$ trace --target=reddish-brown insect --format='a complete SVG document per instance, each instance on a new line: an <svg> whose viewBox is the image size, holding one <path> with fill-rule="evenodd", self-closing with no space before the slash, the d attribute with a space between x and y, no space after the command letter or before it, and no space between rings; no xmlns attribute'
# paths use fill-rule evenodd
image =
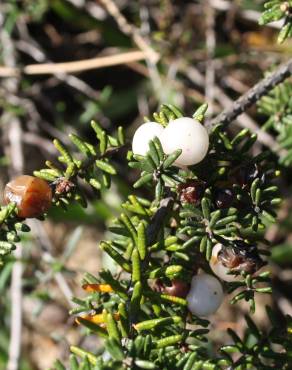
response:
<svg viewBox="0 0 292 370"><path fill-rule="evenodd" d="M187 180L187 182L178 185L178 189L180 201L183 203L195 204L195 205L199 203L203 195L206 186L205 182L198 180Z"/></svg>
<svg viewBox="0 0 292 370"><path fill-rule="evenodd" d="M169 295L172 296L174 296L184 298L186 297L189 291L190 287L186 282L179 280L172 280L172 284L171 286L167 286L164 288L164 292Z"/></svg>
<svg viewBox="0 0 292 370"><path fill-rule="evenodd" d="M4 200L6 204L13 202L16 203L18 211L18 216L22 218L31 218L40 216L44 213L50 208L52 200L52 191L50 187L47 182L41 179L31 176L26 175L22 175L14 179L7 184L4 190Z"/></svg>
<svg viewBox="0 0 292 370"><path fill-rule="evenodd" d="M255 246L246 244L246 243L240 241L236 241L234 247L223 247L218 254L218 258L223 265L229 269L234 272L239 272L244 271L251 274L255 272L262 267L265 263L260 257Z"/></svg>
<svg viewBox="0 0 292 370"><path fill-rule="evenodd" d="M63 177L62 177L57 180L57 181L52 184L55 185L55 193L58 194L62 194L67 193L71 191L71 189L75 187L75 184L67 179Z"/></svg>
<svg viewBox="0 0 292 370"><path fill-rule="evenodd" d="M158 292L167 294L171 296L174 296L184 298L186 297L189 291L190 287L186 282L176 279L172 280L170 286L166 286L161 280L157 279L153 285L152 288L153 290Z"/></svg>

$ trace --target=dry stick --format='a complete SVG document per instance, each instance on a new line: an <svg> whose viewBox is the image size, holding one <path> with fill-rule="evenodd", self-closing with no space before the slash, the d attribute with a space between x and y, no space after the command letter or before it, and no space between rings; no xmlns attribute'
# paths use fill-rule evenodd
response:
<svg viewBox="0 0 292 370"><path fill-rule="evenodd" d="M215 13L214 9L210 6L210 2L208 0L205 5L206 13L206 38L207 58L205 83L205 94L208 105L209 106L208 113L211 117L213 114L214 91L215 79L215 64L213 59L214 57L214 53L216 45L215 21Z"/></svg>
<svg viewBox="0 0 292 370"><path fill-rule="evenodd" d="M145 58L147 66L149 72L149 76L152 83L155 94L160 91L162 86L159 72L156 65L160 57L159 55L141 35L138 29L129 23L112 0L100 0L108 12L116 21L121 31L132 38L135 43L139 48L145 52L146 58ZM144 17L141 17L141 24L145 23L145 18L147 19L147 15L144 11ZM140 8L143 9L143 7Z"/></svg>
<svg viewBox="0 0 292 370"><path fill-rule="evenodd" d="M114 1L110 0L99 0L105 7L111 16L115 19L120 29L126 34L132 37L137 46L147 55L147 58L151 63L156 64L159 59L159 55L143 38L138 31L133 25L129 24L125 17L121 13L119 9L116 5Z"/></svg>
<svg viewBox="0 0 292 370"><path fill-rule="evenodd" d="M260 129L260 128L251 117L244 113L238 117L237 122L240 127L247 128L254 132L258 135L258 141L267 146L271 147L271 149L275 151L278 150L278 145L273 137L268 133ZM186 74L189 79L194 83L200 86L204 87L204 77L195 67L183 66L182 65L181 69L184 74ZM227 96L223 90L216 85L214 87L216 100L220 103L223 108L224 106L226 110L233 106L233 102L231 98Z"/></svg>
<svg viewBox="0 0 292 370"><path fill-rule="evenodd" d="M98 99L99 93L93 89L90 85L87 84L82 80L72 75L64 73L59 73L54 77L58 80L63 82L69 86L73 88L82 93L88 97L94 100ZM41 62L52 63L46 56L41 49L37 47L30 42L22 40L16 43L16 47L23 52L27 54L36 60L36 61Z"/></svg>
<svg viewBox="0 0 292 370"><path fill-rule="evenodd" d="M14 254L15 260L12 271L11 278L11 322L10 331L9 356L7 366L7 370L17 370L19 367L19 362L21 350L22 316L22 278L23 268L21 260L22 256L22 246L20 243ZM22 136L21 123L17 116L10 112L5 112L2 117L2 122L7 133L8 144L8 148L5 150L7 155L11 158L10 176L18 175L23 172L23 165ZM15 68L15 62L14 47L9 34L3 29L1 32L1 42L3 46L3 58L8 67ZM10 102L10 94L13 94L17 93L18 87L18 81L14 78L10 78L3 83L7 91L7 101Z"/></svg>
<svg viewBox="0 0 292 370"><path fill-rule="evenodd" d="M62 73L74 73L94 69L102 68L117 65L129 63L142 60L146 60L147 56L144 51L136 50L135 51L131 51L114 55L82 60L72 62L52 63L36 64L26 65L23 69L15 68L7 66L0 66L0 77L17 77L22 73L28 75L55 74Z"/></svg>
<svg viewBox="0 0 292 370"><path fill-rule="evenodd" d="M96 69L110 66L117 65L140 60L144 60L146 56L144 52L139 50L137 51L132 51L109 56L94 58L90 59L71 62L59 63L51 63L36 65L29 65L23 68L23 72L30 75L37 74L52 74L64 72L67 73L71 73L83 71L92 69Z"/></svg>
<svg viewBox="0 0 292 370"><path fill-rule="evenodd" d="M292 58L288 62L282 65L274 72L264 79L259 82L246 93L234 102L231 108L225 110L211 121L210 125L213 126L219 123L227 125L233 121L255 103L263 96L267 94L270 91L276 86L292 75Z"/></svg>
<svg viewBox="0 0 292 370"><path fill-rule="evenodd" d="M152 85L153 92L160 101L164 100L163 95L163 91L164 91L160 73L159 72L157 67L157 63L159 58L155 58L157 59L153 58L146 59L146 65L149 73L149 77ZM149 9L141 3L139 14L140 14L140 21L141 23L140 27L140 31L143 36L149 43L150 33L151 29L149 21Z"/></svg>
<svg viewBox="0 0 292 370"><path fill-rule="evenodd" d="M22 39L16 42L16 47L25 53L31 56L36 62L41 63L52 63L52 61L48 58L40 45L30 35L27 25L22 18L17 24L18 32L22 35ZM94 100L98 99L100 94L96 91L89 85L82 80L75 76L64 73L58 73L55 77L56 79L61 81L92 99Z"/></svg>

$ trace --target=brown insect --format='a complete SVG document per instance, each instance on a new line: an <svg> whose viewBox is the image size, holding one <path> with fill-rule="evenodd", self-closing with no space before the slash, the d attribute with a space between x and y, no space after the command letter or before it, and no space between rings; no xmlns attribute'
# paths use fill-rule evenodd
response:
<svg viewBox="0 0 292 370"><path fill-rule="evenodd" d="M52 184L55 185L55 193L58 194L63 194L67 193L71 191L71 189L75 187L75 184L71 181L63 177L62 177L58 179Z"/></svg>
<svg viewBox="0 0 292 370"><path fill-rule="evenodd" d="M186 203L193 204L195 205L199 203L203 195L206 186L205 182L204 182L200 180L187 180L186 182L178 185L179 198L182 203Z"/></svg>
<svg viewBox="0 0 292 370"><path fill-rule="evenodd" d="M169 295L172 296L174 296L184 298L186 297L189 291L190 287L186 282L179 280L175 280L177 279L171 281L172 285L171 286L167 286L164 288L164 292Z"/></svg>
<svg viewBox="0 0 292 370"><path fill-rule="evenodd" d="M31 176L25 175L21 176L17 177L11 181L5 186L4 193L4 200L6 204L13 202L17 204L16 205L18 210L18 216L22 218L30 218L37 217L41 215L46 212L50 208L52 200L52 191L48 183L42 179Z"/></svg>
<svg viewBox="0 0 292 370"><path fill-rule="evenodd" d="M251 245L239 240L234 242L234 245L229 247L222 247L218 254L218 260L227 268L234 272L239 272L244 271L251 274L255 273L260 268L266 264L261 258L258 253L256 246Z"/></svg>
<svg viewBox="0 0 292 370"><path fill-rule="evenodd" d="M165 286L165 285L160 279L156 280L152 288L155 291L173 296L184 298L186 297L188 293L190 288L189 284L183 281L176 279L172 280L170 286Z"/></svg>

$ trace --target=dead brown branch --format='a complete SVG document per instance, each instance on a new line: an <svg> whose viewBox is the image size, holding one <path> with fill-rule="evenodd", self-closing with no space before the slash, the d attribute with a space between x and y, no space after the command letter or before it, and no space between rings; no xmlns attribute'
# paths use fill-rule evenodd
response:
<svg viewBox="0 0 292 370"><path fill-rule="evenodd" d="M106 56L82 60L70 62L55 63L51 63L31 64L26 66L21 69L16 67L0 66L0 77L17 77L22 74L31 75L56 74L63 73L75 73L95 69L103 68L111 66L125 64L142 60L146 60L147 56L144 51L134 50L135 51L130 51L113 55Z"/></svg>

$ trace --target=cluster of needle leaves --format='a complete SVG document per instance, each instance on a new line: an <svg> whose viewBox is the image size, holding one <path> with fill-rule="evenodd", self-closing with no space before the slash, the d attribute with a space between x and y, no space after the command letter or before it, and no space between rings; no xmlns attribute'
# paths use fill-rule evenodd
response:
<svg viewBox="0 0 292 370"><path fill-rule="evenodd" d="M236 248L237 243L243 243L245 248L256 248L259 258L264 258L268 251L263 235L266 227L275 220L275 208L280 201L277 195L277 187L273 182L278 173L273 166L268 153L262 153L254 158L249 154L257 137L244 129L231 139L219 124L210 131L210 151L202 163L185 169L176 167L174 163L179 154L179 150L170 155L165 154L157 137L150 143L148 154L144 157L128 152L129 166L138 170L140 175L133 188L143 187L152 194L152 200L138 195L130 195L122 205L123 213L113 221L109 229L112 234L111 240L100 242L100 248L114 260L117 267L115 271L103 270L96 276L85 274L83 288L88 294L85 299L73 298L76 306L71 312L79 324L104 339L104 346L100 353L90 353L79 347L72 346L71 369L215 369L239 369L254 368L259 369L288 368L290 359L291 335L291 317L284 321L275 320L269 336L256 327L250 317L246 317L247 329L244 339L239 338L236 333L230 330L231 343L221 348L216 355L208 350L209 321L190 314L185 298L169 294L164 288L179 280L189 284L192 277L200 269L210 273L209 261L214 245L220 242L228 248ZM226 293L235 291L231 304L242 300L249 301L252 313L256 309L255 293L270 293L268 272L247 273L244 269L236 272L242 276L237 282L225 284ZM170 106L163 106L160 112L154 115L155 120L165 126L170 119L180 117L182 113ZM182 194L183 186L194 183L194 199L185 199ZM207 106L203 104L193 116L202 123ZM56 369L65 369L64 365L57 361Z"/></svg>
<svg viewBox="0 0 292 370"><path fill-rule="evenodd" d="M267 24L271 22L278 21L283 19L283 24L279 33L278 38L278 43L282 43L288 38L292 37L292 1L290 0L284 1L286 0L269 0L265 2L264 7L265 9L261 16L259 20L259 25L263 25Z"/></svg>
<svg viewBox="0 0 292 370"><path fill-rule="evenodd" d="M258 259L266 258L268 251L263 235L266 227L275 220L275 208L280 201L274 181L278 174L273 165L268 152L252 157L250 153L257 136L244 129L231 139L222 126L218 125L210 131L210 147L208 155L201 163L187 168L174 166L181 150L166 156L157 137L149 143L149 151L145 157L128 152L129 166L137 170L138 177L133 188L142 188L153 197L144 197L133 193L122 205L123 213L113 220L109 230L112 234L111 240L100 242L100 248L114 260L117 267L115 271L101 270L97 277L87 274L84 278L83 287L88 293L85 299L73 298L76 306L71 313L79 324L104 339L104 346L100 353L90 353L81 348L73 346L70 367L74 369L222 369L226 368L243 369L249 362L268 369L280 365L284 370L289 358L288 340L281 340L281 349L275 349L274 343L278 343L278 331L268 342L265 335L256 329L250 318L247 318L248 330L254 338L264 345L250 347L250 339L242 340L234 332L229 331L234 344L225 346L216 354L208 352L209 321L189 313L186 298L169 294L165 288L172 285L173 281L182 281L186 286L200 269L210 273L209 261L215 244L220 243L226 247L236 249L239 243L247 250L256 249ZM84 185L89 185L99 194L100 190L110 186L110 178L117 173L111 162L111 155L124 146L124 137L120 128L117 138L107 135L97 123L92 122L99 143L96 147L73 134L69 137L79 151L67 148L58 141L53 142L60 153L59 166L47 161L47 167L34 174L48 181L53 190L55 206L66 206L76 200L86 207L85 196L81 193ZM235 292L231 304L243 300L249 302L252 313L256 308L255 293L271 293L268 271L251 273L239 268L235 273L241 276L236 282L224 284L226 293ZM22 219L18 219L14 203L2 208L1 250L8 254L19 239L16 231L27 231ZM154 114L154 119L165 127L170 120L183 116L178 109L169 105L163 105L159 113ZM204 104L192 116L202 123L208 106ZM289 324L282 323L281 329L285 335L290 335ZM191 197L184 195L185 186L192 188ZM56 369L64 369L64 365L57 361Z"/></svg>
<svg viewBox="0 0 292 370"><path fill-rule="evenodd" d="M211 274L209 262L214 244L221 243L227 248L236 248L240 242L246 250L256 248L259 259L264 258L268 251L263 235L266 227L275 220L275 208L280 201L274 180L278 175L267 152L253 157L249 154L257 138L247 130L241 130L232 140L222 126L218 125L210 131L210 147L208 155L200 164L185 168L175 167L175 161L180 154L180 150L166 156L157 137L150 142L148 154L144 157L128 152L129 166L137 170L138 178L133 188L143 187L150 197L133 194L122 204L123 213L113 221L109 229L112 234L111 240L100 242L100 248L114 260L117 267L116 271L102 270L97 277L88 274L84 277L83 288L89 293L84 299L74 298L76 306L71 313L79 324L104 339L104 346L99 353L90 353L82 348L73 346L70 364L71 369L222 369L226 368L243 369L250 363L260 368L287 368L289 359L290 319L279 328L273 327L273 332L268 341L265 334L256 329L250 318L247 318L247 337L241 340L233 331L229 332L234 343L224 347L216 354L208 352L209 321L189 313L186 298L169 294L165 288L172 285L173 281L181 281L188 285L192 277L201 269ZM79 152L72 151L56 140L55 145L60 154L58 166L47 161L47 168L34 173L52 185L55 206L66 206L72 201L77 201L86 206L82 192L83 183L89 185L99 194L100 189L110 187L110 177L117 172L111 162L111 155L125 145L121 128L117 138L107 135L97 123L93 122L92 126L98 139L98 146L91 144L74 135L69 135ZM235 292L231 302L249 301L252 313L256 308L255 293L270 293L268 272L249 273L239 268L235 273L240 275L240 279L232 283L225 283L225 293ZM1 209L1 250L8 254L19 239L17 231L28 231L23 221L17 217L17 213L14 203ZM154 114L154 120L165 126L170 120L183 116L182 112L172 106L164 105L159 113ZM204 103L192 116L202 124L207 107ZM193 187L191 197L186 197L182 192L187 185ZM261 345L250 347L250 336ZM64 365L57 361L55 368L64 369ZM279 343L281 348L275 347L274 343Z"/></svg>
<svg viewBox="0 0 292 370"><path fill-rule="evenodd" d="M109 160L120 148L124 146L124 138L123 129L119 126L116 138L106 133L97 122L91 121L91 127L95 133L98 144L94 145L84 140L80 137L74 134L70 134L69 137L74 147L67 148L58 140L54 140L54 144L57 150L60 154L56 164L50 161L46 161L47 168L34 172L34 175L48 181L53 191L53 204L58 207L66 208L73 201L80 203L83 207L87 206L86 196L84 194L84 189L90 187L97 198L100 194L101 190L109 188L111 183L111 176L116 175L116 170ZM25 232L29 231L29 227L23 223L23 219L17 217L16 205L12 203L6 206L2 206L0 210L0 221L1 225L0 236L0 264L3 264L5 257L9 255L16 247L15 243L20 241L21 232Z"/></svg>
<svg viewBox="0 0 292 370"><path fill-rule="evenodd" d="M262 127L263 129L277 134L277 141L282 151L280 155L279 163L284 166L291 166L292 162L292 82L288 80L277 86L272 90L258 102L258 112L268 117L268 118Z"/></svg>

